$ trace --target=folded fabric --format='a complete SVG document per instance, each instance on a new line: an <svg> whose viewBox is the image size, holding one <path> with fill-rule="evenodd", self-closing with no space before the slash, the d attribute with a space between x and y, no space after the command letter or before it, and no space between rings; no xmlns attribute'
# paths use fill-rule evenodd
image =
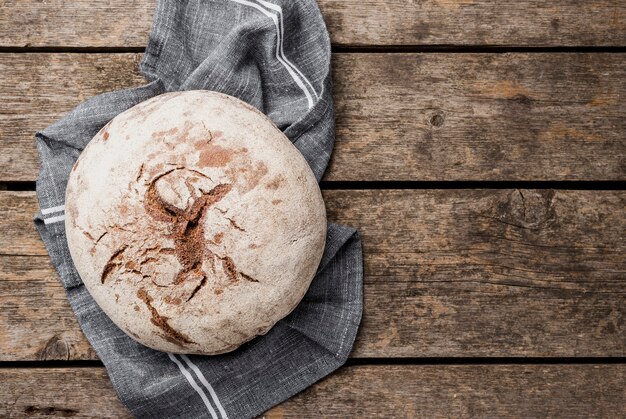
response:
<svg viewBox="0 0 626 419"><path fill-rule="evenodd" d="M345 363L354 341L362 313L362 255L360 238L355 230L334 224L329 225L324 256L309 290L297 308L268 332L230 353L218 356L187 356L154 351L132 340L111 322L90 296L75 269L67 246L63 220L65 189L71 168L86 144L112 117L145 100L168 91L204 89L222 92L242 99L268 115L302 153L319 181L328 163L334 142L334 114L331 93L329 38L320 12L315 1L214 0L176 1L159 0L147 48L140 67L148 83L141 87L102 94L80 105L61 120L35 136L41 160L41 171L36 185L40 209L34 219L83 331L105 366L116 391L125 405L136 417L232 418L253 417L297 393Z"/></svg>

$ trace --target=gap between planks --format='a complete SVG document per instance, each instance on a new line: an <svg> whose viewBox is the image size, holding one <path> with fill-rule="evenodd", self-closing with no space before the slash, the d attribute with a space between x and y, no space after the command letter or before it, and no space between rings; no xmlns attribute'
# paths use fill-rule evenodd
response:
<svg viewBox="0 0 626 419"><path fill-rule="evenodd" d="M412 366L451 366L455 365L466 366L491 366L498 365L502 366L523 365L546 365L550 366L563 365L626 365L626 357L560 357L556 358L544 357L433 357L411 358L348 358L343 366L347 367L354 366L399 366L403 365ZM97 368L104 367L103 363L98 359L92 360L48 360L26 361L0 361L0 369L47 369L70 368Z"/></svg>
<svg viewBox="0 0 626 419"><path fill-rule="evenodd" d="M320 190L390 190L395 189L424 190L475 189L524 189L585 190L589 191L596 190L626 190L626 182L622 181L321 181ZM0 182L0 190L15 191L36 191L36 182Z"/></svg>

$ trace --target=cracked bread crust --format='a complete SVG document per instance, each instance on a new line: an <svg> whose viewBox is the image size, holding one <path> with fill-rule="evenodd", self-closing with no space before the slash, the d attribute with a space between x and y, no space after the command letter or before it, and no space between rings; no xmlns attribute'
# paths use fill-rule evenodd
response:
<svg viewBox="0 0 626 419"><path fill-rule="evenodd" d="M66 232L72 259L88 291L111 320L134 339L147 346L162 351L211 355L230 351L268 330L295 308L306 292L321 260L326 236L326 214L321 194L314 176L302 155L270 120L254 108L230 96L208 91L189 91L164 94L142 103L117 116L98 133L83 151L72 170L66 191Z"/></svg>

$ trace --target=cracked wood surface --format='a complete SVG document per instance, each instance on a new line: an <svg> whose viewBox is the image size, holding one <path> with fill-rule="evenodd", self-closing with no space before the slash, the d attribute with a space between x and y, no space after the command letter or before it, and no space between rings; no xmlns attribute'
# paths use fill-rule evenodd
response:
<svg viewBox="0 0 626 419"><path fill-rule="evenodd" d="M623 45L626 41L626 4L620 0L553 1L537 0L511 0L501 1L477 0L429 0L417 1L395 0L317 0L330 33L332 44L340 46L477 45L530 46L602 46ZM154 0L111 0L103 3L85 0L1 0L0 5L0 47L145 47L154 11Z"/></svg>
<svg viewBox="0 0 626 419"><path fill-rule="evenodd" d="M625 219L626 191L540 190L469 190L340 190L324 191L329 220L356 227L363 238L365 261L365 304L363 321L352 356L357 357L534 357L624 356L626 348L626 264ZM31 220L37 206L34 193L3 191L0 195L0 332L0 360L77 359L96 359L95 355L81 332Z"/></svg>
<svg viewBox="0 0 626 419"><path fill-rule="evenodd" d="M334 181L431 180L626 180L626 110L622 98L626 88L626 54L600 53L555 54L551 53L471 54L426 53L422 54L351 54L334 54L334 92L337 120L337 143L325 179ZM44 128L81 102L98 93L143 84L137 69L140 54L0 54L0 143L0 181L35 181L39 163L34 143L33 132Z"/></svg>
<svg viewBox="0 0 626 419"><path fill-rule="evenodd" d="M572 418L611 417L626 417L626 398L623 393L626 382L626 365L446 365L356 366L344 367L306 390L267 412L264 417L268 419L329 417L336 418L372 417L399 418L430 417L513 417L535 418L556 417ZM0 417L22 417L127 418L131 417L117 397L103 368L90 367L77 369L59 368L21 369L0 369L0 390L4 396L0 404Z"/></svg>

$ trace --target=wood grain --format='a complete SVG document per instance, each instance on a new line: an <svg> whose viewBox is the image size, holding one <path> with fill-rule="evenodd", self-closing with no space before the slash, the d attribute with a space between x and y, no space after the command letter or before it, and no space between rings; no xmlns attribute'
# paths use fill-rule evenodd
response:
<svg viewBox="0 0 626 419"><path fill-rule="evenodd" d="M626 87L626 54L335 54L334 59L334 92L337 115L337 143L325 180L446 180L626 180L626 109L623 98ZM82 101L95 94L141 84L137 66L140 54L0 54L0 160L0 181L32 181L36 179L39 164L33 138L34 132L42 129Z"/></svg>
<svg viewBox="0 0 626 419"><path fill-rule="evenodd" d="M626 416L626 366L620 365L474 365L440 366L433 365L381 366L357 366L345 367L296 396L273 408L263 416L268 419L330 417L334 418L375 417L411 418L420 417L453 417L458 418L481 417L541 418L550 417L585 418L617 418ZM95 367L74 369L61 368L47 369L0 369L0 390L3 396L0 406L0 416L12 418L24 417L127 418L131 416L116 396L104 369Z"/></svg>
<svg viewBox="0 0 626 419"><path fill-rule="evenodd" d="M365 259L365 307L363 320L352 357L533 357L626 356L626 350L626 234L626 191L481 190L334 190L324 192L329 219L358 228L362 236ZM37 208L33 192L0 191L0 239L0 328L0 360L75 359L94 359L95 355L80 331L30 219Z"/></svg>
<svg viewBox="0 0 626 419"><path fill-rule="evenodd" d="M437 45L503 45L507 46L626 45L626 5L621 0L553 1L531 0L509 0L496 2L487 0L434 0L420 1L388 0L318 0L333 43L340 46ZM154 10L154 0L111 0L103 3L84 0L49 0L44 2L36 0L1 0L0 5L0 46L23 47L58 46L89 47L141 47L146 44Z"/></svg>

